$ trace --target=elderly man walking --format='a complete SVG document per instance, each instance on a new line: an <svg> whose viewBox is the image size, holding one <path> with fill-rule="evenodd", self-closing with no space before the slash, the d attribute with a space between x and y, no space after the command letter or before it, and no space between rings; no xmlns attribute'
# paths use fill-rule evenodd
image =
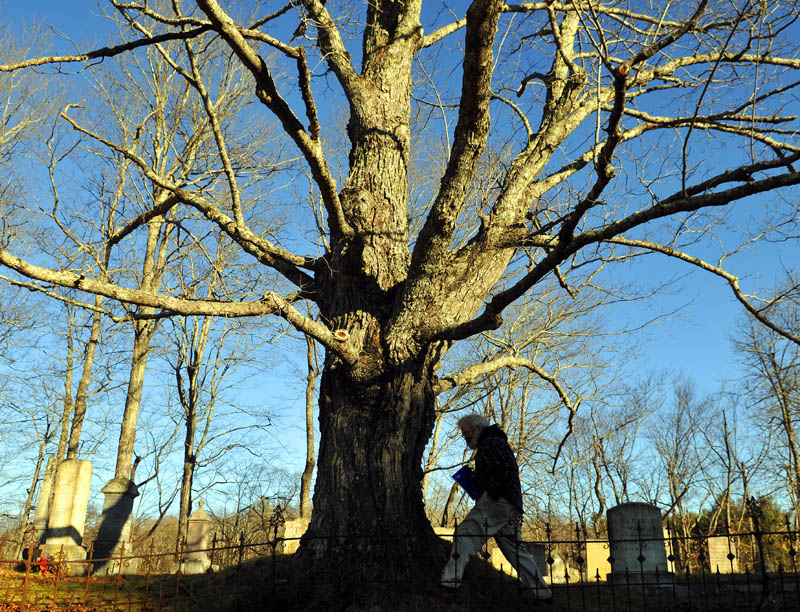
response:
<svg viewBox="0 0 800 612"><path fill-rule="evenodd" d="M443 570L441 581L443 587L454 589L458 587L470 558L475 555L489 537L494 537L502 553L516 570L519 577L537 599L547 600L552 598L552 593L543 579L533 556L520 545L521 539L520 529L523 510L521 489L517 463L505 433L496 425L490 425L487 419L477 414L471 414L461 418L458 424L468 447L477 450L475 457L475 476L477 487L477 500L474 507L457 527L449 559Z"/></svg>

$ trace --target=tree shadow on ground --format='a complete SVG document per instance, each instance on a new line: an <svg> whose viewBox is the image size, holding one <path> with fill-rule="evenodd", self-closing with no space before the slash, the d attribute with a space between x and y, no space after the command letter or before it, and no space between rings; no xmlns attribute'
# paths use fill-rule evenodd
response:
<svg viewBox="0 0 800 612"><path fill-rule="evenodd" d="M279 612L479 612L529 610L538 605L531 594L519 588L520 583L506 575L502 574L480 559L473 559L467 569L462 586L454 591L442 589L438 584L438 573L421 574L418 580L367 584L358 582L339 589L326 582L324 576L308 570L295 558L279 555L275 557L265 557L219 573L209 581L199 576L197 588L193 589L195 601L203 601L204 609L210 612L251 612L255 609Z"/></svg>

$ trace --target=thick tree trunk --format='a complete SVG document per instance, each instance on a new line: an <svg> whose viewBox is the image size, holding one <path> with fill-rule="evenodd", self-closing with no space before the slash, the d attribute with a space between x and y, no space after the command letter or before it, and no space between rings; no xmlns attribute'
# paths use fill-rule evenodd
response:
<svg viewBox="0 0 800 612"><path fill-rule="evenodd" d="M493 254L487 271L482 262L462 261L460 267L444 250L438 259L426 252L416 259L417 273L411 288L408 273L415 266L409 246L408 201L409 128L412 61L423 32L410 20L405 20L402 3L368 4L361 75L347 81L351 112L348 124L350 173L340 196L341 209L353 231L352 238L334 231L326 258L315 271L321 319L360 350L357 362L351 367L329 352L321 376L319 405L320 441L311 523L301 543L300 557L314 562L337 592L402 580L435 582L446 559L446 547L434 534L426 514L422 494L423 454L435 422L434 369L446 347L430 340L436 331L469 319L502 272L504 255ZM450 169L444 179L446 194L438 199L436 219L426 225L429 240L442 224L449 228L439 246L448 244L467 185L460 177L470 176L483 149L487 115L463 119L466 125L480 124L475 130L464 128L454 139L469 150L464 163ZM499 3L472 12L473 27L468 27L468 37L489 36L494 30ZM477 94L484 106L489 102L489 78L484 78ZM482 67L491 61L491 52L469 56ZM320 46L336 45L323 33ZM472 68L467 67L465 81L471 83Z"/></svg>
<svg viewBox="0 0 800 612"><path fill-rule="evenodd" d="M102 318L101 312L97 310L93 315L90 336L86 346L82 373L77 390L67 452L67 459L73 459L77 458L80 437L87 409L87 396L92 377L96 349L99 341ZM102 306L103 300L102 296L95 296L95 305L98 309Z"/></svg>
<svg viewBox="0 0 800 612"><path fill-rule="evenodd" d="M314 494L314 510L310 527L302 542L301 557L324 559L325 567L333 571L335 582L358 583L375 580L419 579L433 571L444 561L444 553L439 560L432 529L426 515L421 491L422 457L435 419L431 364L426 361L384 374L362 384L354 383L341 366L333 368L329 362L323 371L320 392L320 442L317 483Z"/></svg>
<svg viewBox="0 0 800 612"><path fill-rule="evenodd" d="M134 332L134 345L125 407L121 427L115 474L115 478L132 478L135 437L146 369L146 364L151 341L159 325L158 321L146 320L138 320L133 322ZM166 230L159 245L159 241L164 227L164 217L157 217L148 221L148 238L142 270L141 287L157 292L164 271L168 230ZM142 308L142 314L152 314L152 309Z"/></svg>
<svg viewBox="0 0 800 612"><path fill-rule="evenodd" d="M176 541L176 551L180 553L188 535L188 522L192 501L192 488L195 465L195 460L194 455L190 452L185 452L184 457L180 491L179 510L178 531Z"/></svg>
<svg viewBox="0 0 800 612"><path fill-rule="evenodd" d="M134 322L135 338L125 406L120 432L119 444L115 472L115 478L131 478L136 430L146 368L147 357L153 333L153 326L151 322Z"/></svg>

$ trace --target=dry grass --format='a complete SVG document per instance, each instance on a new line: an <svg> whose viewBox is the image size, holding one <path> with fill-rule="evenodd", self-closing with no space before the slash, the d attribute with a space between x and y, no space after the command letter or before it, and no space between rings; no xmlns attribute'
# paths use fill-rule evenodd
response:
<svg viewBox="0 0 800 612"><path fill-rule="evenodd" d="M91 578L59 578L30 574L26 586L23 572L0 571L0 612L34 611L73 612L128 611L132 612L181 611L224 612L475 612L539 610L600 612L611 611L643 612L649 610L680 612L695 610L756 610L761 595L755 588L749 593L722 588L716 595L714 583L706 596L697 591L690 597L676 596L669 589L644 597L641 591L620 586L586 584L554 588L555 596L552 603L535 602L530 593L520 591L518 582L500 574L484 563L473 561L468 568L463 585L456 592L443 591L432 581L380 584L359 584L335 590L317 576L310 575L292 557L260 558L220 572L193 576L162 575ZM800 610L797 592L788 591L774 596L769 610Z"/></svg>

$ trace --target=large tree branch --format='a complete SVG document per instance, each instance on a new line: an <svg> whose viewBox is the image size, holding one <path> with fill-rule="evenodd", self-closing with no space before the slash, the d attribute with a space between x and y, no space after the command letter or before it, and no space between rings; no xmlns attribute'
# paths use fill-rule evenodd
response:
<svg viewBox="0 0 800 612"><path fill-rule="evenodd" d="M590 208L595 206L600 195L614 176L614 172L611 163L616 148L623 138L621 123L625 107L627 85L627 78L632 68L645 61L680 38L695 26L706 7L708 0L702 0L692 16L682 27L676 29L653 44L647 46L634 55L631 59L617 67L614 72L614 100L609 117L607 129L608 137L601 149L595 162L597 179L587 195L574 209L562 225L559 234L559 239L564 242L570 238L578 223Z"/></svg>
<svg viewBox="0 0 800 612"><path fill-rule="evenodd" d="M10 72L24 68L63 63L84 63L94 60L114 56L143 47L170 41L194 38L212 29L211 25L207 25L180 32L171 32L124 43L114 46L106 47L74 55L48 56L30 59L8 64L0 64L0 72Z"/></svg>
<svg viewBox="0 0 800 612"><path fill-rule="evenodd" d="M487 140L490 122L489 104L492 97L491 80L494 61L493 43L502 4L494 0L477 0L471 4L467 14L467 24L459 116L454 135L454 142L440 190L417 240L413 254L412 265L421 265L429 261L439 261L449 245L457 224L458 214L464 204L465 194Z"/></svg>
<svg viewBox="0 0 800 612"><path fill-rule="evenodd" d="M331 69L335 73L347 96L351 100L357 97L364 88L361 78L354 69L350 60L350 55L345 46L338 28L323 2L319 0L302 0L302 3L311 19L315 22L318 33L318 39L317 43Z"/></svg>
<svg viewBox="0 0 800 612"><path fill-rule="evenodd" d="M800 158L800 152L788 157L747 165L718 175L658 202L652 206L599 228L582 233L564 243L551 236L539 236L534 243L548 248L548 254L526 274L510 287L494 296L479 316L469 321L436 334L434 340L453 341L466 338L481 332L498 328L502 323L502 313L507 306L514 302L567 258L590 244L608 241L632 229L657 219L710 207L723 206L747 197L781 188L800 184L800 172L791 171L759 180L752 180L755 173L791 165ZM726 183L744 181L742 185L711 193L706 192Z"/></svg>
<svg viewBox="0 0 800 612"><path fill-rule="evenodd" d="M621 124L625 106L625 97L627 78L629 67L623 63L614 74L614 101L606 129L608 137L601 147L595 160L596 181L582 201L577 204L572 212L565 219L559 232L559 240L564 241L568 240L572 235L579 222L590 208L595 207L602 192L612 179L615 173L611 164L616 147L622 142L624 135Z"/></svg>
<svg viewBox="0 0 800 612"><path fill-rule="evenodd" d="M467 21L466 17L465 17L440 28L429 34L423 36L420 42L420 48L425 48L435 44L446 37L462 28L466 25Z"/></svg>
<svg viewBox="0 0 800 612"><path fill-rule="evenodd" d="M636 53L631 58L627 63L630 68L635 67L644 62L675 42L682 37L688 32L696 29L696 27L708 4L708 0L701 0L690 18L667 34L652 44L645 46Z"/></svg>
<svg viewBox="0 0 800 612"><path fill-rule="evenodd" d="M112 5L119 11L130 24L140 31L146 29L130 15L134 11L150 19L155 22L173 27L208 27L212 25L210 21L180 14L176 17L170 17L154 11L145 5L137 3L123 3L110 0ZM258 19L246 28L239 28L245 38L266 43L290 57L296 58L298 54L298 49L282 42L257 28L281 16L292 9L296 3L290 1L281 8L274 12ZM146 37L151 34L145 33Z"/></svg>
<svg viewBox="0 0 800 612"><path fill-rule="evenodd" d="M486 362L475 364L458 372L440 378L434 388L434 392L438 394L456 387L471 383L504 367L513 368L523 367L528 369L551 386L558 396L561 402L569 413L567 431L560 442L553 460L553 470L566 442L574 430L574 420L581 402L580 397L575 404L570 399L566 391L555 376L545 371L532 360L516 355L506 355Z"/></svg>
<svg viewBox="0 0 800 612"><path fill-rule="evenodd" d="M633 31L641 35L652 35L652 26L656 26L656 33L664 28L679 29L685 25L684 21L671 20L665 18L667 7L662 14L656 12L648 14L637 12L617 6L604 5L600 3L593 3L589 8L594 13L608 16L623 24L625 28ZM577 12L585 9L571 0L564 2L553 1L537 2L525 2L517 4L507 4L504 8L504 12L521 13L550 10L559 13ZM702 32L731 25L737 20L731 19L710 21L702 24L695 23L691 29L695 32ZM651 30L644 30L634 25L633 22L639 22L651 26Z"/></svg>
<svg viewBox="0 0 800 612"><path fill-rule="evenodd" d="M766 117L731 116L723 113L712 116L684 117L661 117L630 109L626 109L625 114L651 124L651 129L657 128L662 129L687 127L692 124L696 128L736 134L761 142L774 149L795 152L800 151L800 146L768 136L769 130L752 127L752 123L775 124L792 121L797 117L778 116ZM779 135L795 136L800 134L800 130L777 131ZM721 121L730 121L731 123L725 123Z"/></svg>
<svg viewBox="0 0 800 612"><path fill-rule="evenodd" d="M244 317L271 315L280 316L297 329L312 337L336 353L349 364L354 364L358 358L358 352L346 339L336 334L323 324L303 314L293 306L290 300L273 292L266 292L261 300L234 302L205 299L190 299L167 296L139 289L134 289L99 280L69 271L58 271L32 264L0 248L0 263L28 278L51 284L99 295L125 303L161 310L166 315Z"/></svg>
<svg viewBox="0 0 800 612"><path fill-rule="evenodd" d="M701 53L674 58L654 68L644 68L637 73L631 76L632 86L643 85L657 79L662 79L670 77L679 69L703 64L717 64L723 62L727 64L746 65L769 65L786 67L795 69L800 68L800 58L780 57L768 54L761 54L727 52L723 53Z"/></svg>
<svg viewBox="0 0 800 612"><path fill-rule="evenodd" d="M530 370L553 387L563 404L573 412L575 409L565 390L554 376L546 372L532 360L516 355L506 355L472 365L460 371L439 378L434 388L434 392L438 394L456 387L472 383L487 375L506 367L513 369L522 367Z"/></svg>
<svg viewBox="0 0 800 612"><path fill-rule="evenodd" d="M169 17L150 9L147 5L147 1L143 4L136 2L119 2L116 0L109 0L112 5L119 11L127 16L127 11L135 11L155 21L166 25L175 26L195 26L208 25L208 21L180 14L176 17ZM294 1L290 0L287 4L272 13L259 18L250 27L251 29L259 27L281 16L292 9L295 5ZM174 3L172 7L177 7Z"/></svg>
<svg viewBox="0 0 800 612"><path fill-rule="evenodd" d="M111 141L83 127L68 115L69 107L60 115L72 125L74 129L91 137L135 163L141 171L151 182L176 196L165 200L164 207L180 201L195 208L208 219L216 224L247 252L263 263L275 269L305 292L309 293L313 292L314 282L312 278L298 269L298 266L313 270L315 259L298 256L275 246L268 241L255 234L245 225L238 224L216 206L195 193L184 189L174 184L160 175L142 158L134 152ZM140 221L144 222L158 216L154 210L138 216L134 223ZM133 224L129 224L124 231L129 234L134 228ZM163 207L156 207L160 212Z"/></svg>
<svg viewBox="0 0 800 612"><path fill-rule="evenodd" d="M119 316L115 315L105 308L60 294L48 287L31 282L22 281L5 275L0 275L0 279L5 281L14 286L26 289L31 292L35 292L40 293L60 302L67 304L93 312L96 312L108 317L116 323L135 320L137 318L133 315ZM152 314L147 318L154 318Z"/></svg>
<svg viewBox="0 0 800 612"><path fill-rule="evenodd" d="M317 127L312 123L312 134L307 132L288 104L279 93L271 72L264 61L247 42L239 29L227 13L223 11L216 0L197 0L198 5L207 15L221 35L244 65L256 80L256 95L278 118L286 132L299 148L310 167L328 211L332 231L347 239L352 239L354 231L345 218L339 197L336 182L329 169L318 134L313 134ZM308 116L315 116L315 111L311 112L307 107Z"/></svg>

